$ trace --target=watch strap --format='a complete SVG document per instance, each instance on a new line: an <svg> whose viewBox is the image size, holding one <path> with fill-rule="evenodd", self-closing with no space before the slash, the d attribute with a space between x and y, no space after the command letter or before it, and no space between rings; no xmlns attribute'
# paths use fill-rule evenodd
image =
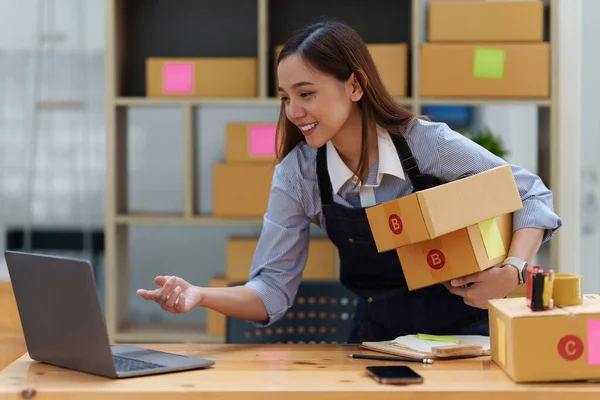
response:
<svg viewBox="0 0 600 400"><path fill-rule="evenodd" d="M527 262L517 257L508 257L503 261L502 266L503 267L508 265L513 267L517 269L518 270L518 274L519 284L523 284L525 281L525 276L526 272Z"/></svg>

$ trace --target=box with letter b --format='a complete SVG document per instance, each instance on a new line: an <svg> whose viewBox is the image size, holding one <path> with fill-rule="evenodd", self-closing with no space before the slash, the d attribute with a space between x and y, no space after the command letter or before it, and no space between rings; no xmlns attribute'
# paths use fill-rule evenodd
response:
<svg viewBox="0 0 600 400"><path fill-rule="evenodd" d="M483 270L502 262L509 250L513 227L512 223L513 213L523 207L516 183L510 165L505 165L418 192L368 208L366 212L378 252L397 251L409 289L417 289Z"/></svg>
<svg viewBox="0 0 600 400"><path fill-rule="evenodd" d="M478 272L500 263L506 258L512 236L512 225L513 213L508 213L447 234L434 239L398 248L396 251L403 267L404 274L410 289L419 288Z"/></svg>

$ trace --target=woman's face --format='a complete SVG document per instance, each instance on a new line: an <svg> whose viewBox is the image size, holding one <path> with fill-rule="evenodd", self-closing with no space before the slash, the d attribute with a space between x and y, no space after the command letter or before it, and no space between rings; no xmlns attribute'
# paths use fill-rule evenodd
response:
<svg viewBox="0 0 600 400"><path fill-rule="evenodd" d="M304 135L309 146L316 148L320 147L333 138L346 123L351 115L360 111L356 102L361 98L363 92L353 76L346 82L341 82L332 76L323 73L305 63L297 53L289 56L279 63L278 72L279 93L284 105L287 118L298 127Z"/></svg>

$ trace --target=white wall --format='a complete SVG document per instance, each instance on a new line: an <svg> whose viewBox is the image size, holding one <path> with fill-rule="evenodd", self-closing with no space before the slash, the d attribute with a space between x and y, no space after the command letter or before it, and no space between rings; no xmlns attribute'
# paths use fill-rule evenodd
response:
<svg viewBox="0 0 600 400"><path fill-rule="evenodd" d="M582 120L581 167L582 171L581 182L581 218L582 222L581 239L581 270L584 275L585 291L591 293L600 293L600 160L598 151L600 150L600 101L599 97L600 89L600 55L598 43L600 36L600 25L596 22L600 14L600 1L594 0L583 0L582 47Z"/></svg>

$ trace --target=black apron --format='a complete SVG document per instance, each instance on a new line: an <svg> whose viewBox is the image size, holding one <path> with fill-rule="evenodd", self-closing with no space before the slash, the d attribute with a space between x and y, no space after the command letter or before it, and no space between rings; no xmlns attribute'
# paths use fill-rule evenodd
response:
<svg viewBox="0 0 600 400"><path fill-rule="evenodd" d="M438 284L425 288L409 291L396 251L378 253L364 208L350 208L333 202L333 192L327 166L327 155L326 146L322 146L317 153L317 176L327 234L339 251L340 263L340 280L343 285L358 295L359 299L353 320L349 343L390 340L402 335L422 333L437 335L468 334L489 335L488 315L487 310L472 307L465 304L462 297L452 294L442 285ZM410 180L415 192L442 184L441 180L434 176L421 173L404 137L391 133L392 140L398 152L403 169Z"/></svg>

